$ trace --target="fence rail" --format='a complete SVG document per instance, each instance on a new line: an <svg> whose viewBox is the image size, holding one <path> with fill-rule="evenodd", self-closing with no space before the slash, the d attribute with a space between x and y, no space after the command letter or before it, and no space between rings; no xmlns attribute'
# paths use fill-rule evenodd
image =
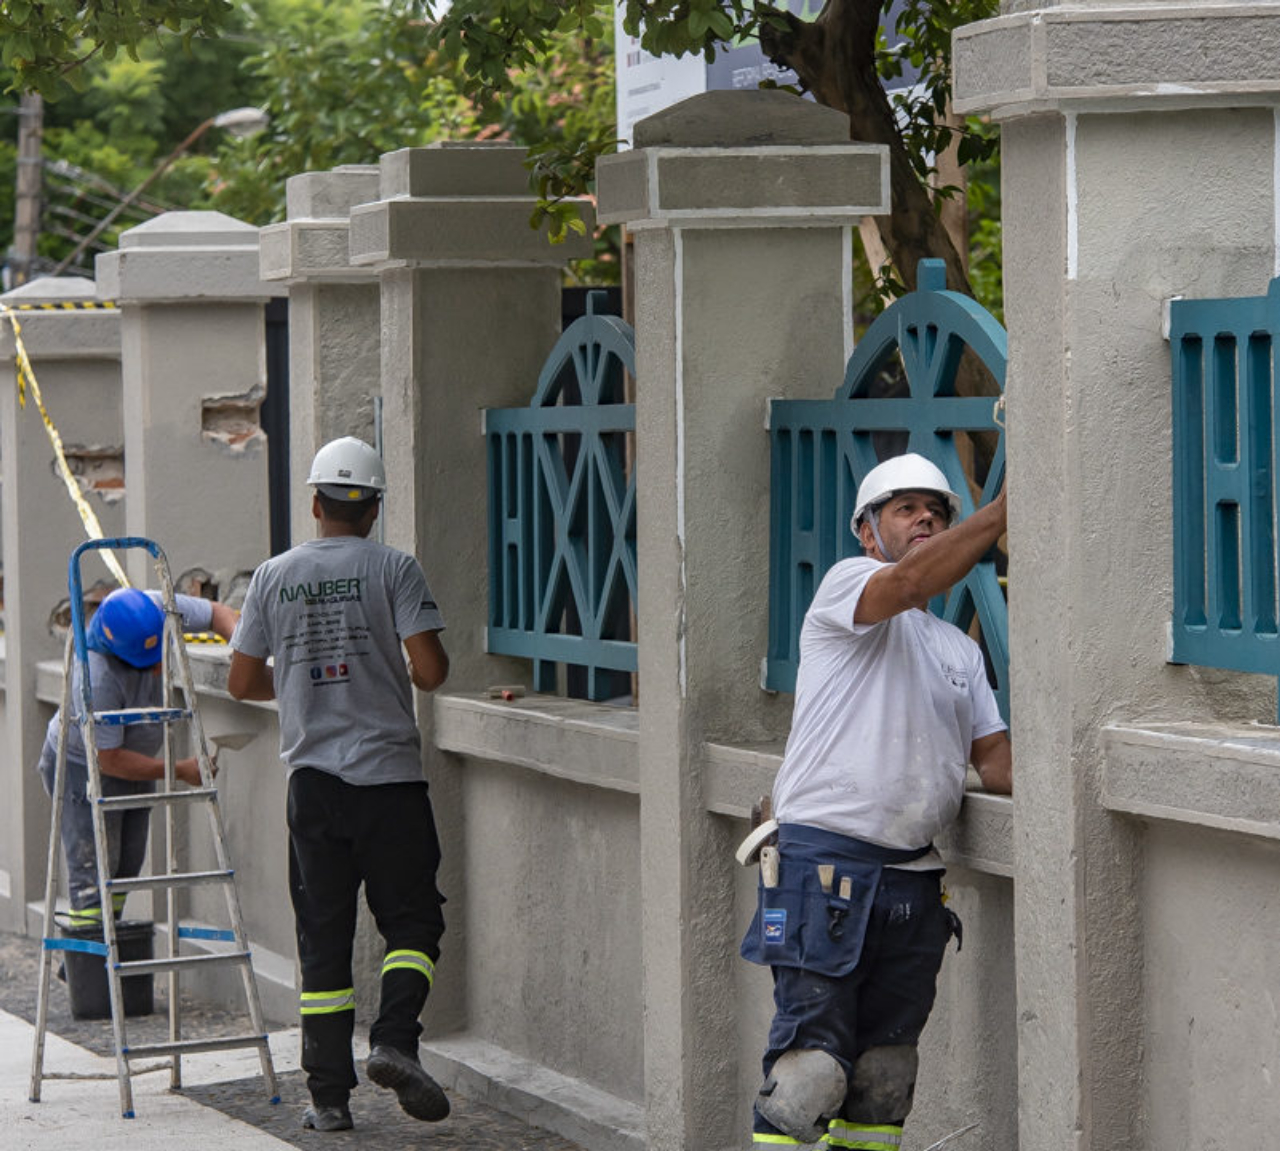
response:
<svg viewBox="0 0 1280 1151"><path fill-rule="evenodd" d="M923 260L919 267L918 290L896 302L874 322L848 362L844 382L830 401L773 401L769 410L772 460L769 648L763 678L766 689L794 691L802 621L822 576L836 561L862 553L849 523L859 482L878 461L874 436L896 432L906 443L899 449L920 452L940 467L962 499L964 515L974 510L966 473L957 450L956 432L1000 432L980 500L984 503L998 493L1004 477L1004 436L994 417L994 398L957 396L956 381L966 348L983 364L1002 391L1007 360L1007 336L999 323L973 300L945 289L945 268L940 260ZM1008 613L994 563L983 561L943 600L931 605L935 613L966 630L977 615L1003 713L1008 716ZM873 393L883 370L898 355L910 395L880 399Z"/></svg>
<svg viewBox="0 0 1280 1151"><path fill-rule="evenodd" d="M627 693L638 659L632 634L637 584L635 538L634 404L625 402L625 375L634 372L634 333L619 317L596 314L605 296L599 292L588 297L588 313L565 330L543 367L533 399L528 408L487 410L485 417L489 474L490 605L487 644L489 652L532 659L535 691L555 691L560 663L582 677L579 694L596 701Z"/></svg>
<svg viewBox="0 0 1280 1151"><path fill-rule="evenodd" d="M1280 448L1276 418L1279 387L1273 359L1275 336L1280 327L1280 279L1275 279L1264 296L1233 299L1175 300L1170 309L1173 406L1173 526L1174 574L1173 658L1176 662L1265 674L1280 674L1280 604L1277 599L1277 477L1280 473Z"/></svg>

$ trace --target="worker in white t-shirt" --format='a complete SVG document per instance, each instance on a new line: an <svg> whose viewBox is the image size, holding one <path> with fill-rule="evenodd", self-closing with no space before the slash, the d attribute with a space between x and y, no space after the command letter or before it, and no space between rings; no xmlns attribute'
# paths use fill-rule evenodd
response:
<svg viewBox="0 0 1280 1151"><path fill-rule="evenodd" d="M823 579L803 622L792 729L773 793L773 813L779 824L777 848L763 852L759 908L741 948L745 958L773 968L776 1005L754 1117L755 1144L808 1144L822 1138L843 1149L897 1148L916 1080L916 1044L933 1005L937 973L950 935L960 936L959 920L941 900L942 863L931 843L957 816L970 763L990 792L1011 792L1011 749L978 646L968 635L926 611L928 602L961 580L1006 531L1005 493L953 527L961 505L940 469L916 454L905 454L878 464L860 485L853 524L866 555L834 564Z"/></svg>

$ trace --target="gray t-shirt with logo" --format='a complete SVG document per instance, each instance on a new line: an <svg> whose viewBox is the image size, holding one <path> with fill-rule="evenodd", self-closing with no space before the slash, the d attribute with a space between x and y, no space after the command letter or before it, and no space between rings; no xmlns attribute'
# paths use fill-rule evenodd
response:
<svg viewBox="0 0 1280 1151"><path fill-rule="evenodd" d="M274 685L278 704L282 759L291 771L302 766L327 771L357 786L422 780L420 740L413 709L413 691L401 643L410 636L445 627L419 564L412 556L365 538L344 536L308 541L262 564L253 575L231 647L255 659L274 658Z"/></svg>

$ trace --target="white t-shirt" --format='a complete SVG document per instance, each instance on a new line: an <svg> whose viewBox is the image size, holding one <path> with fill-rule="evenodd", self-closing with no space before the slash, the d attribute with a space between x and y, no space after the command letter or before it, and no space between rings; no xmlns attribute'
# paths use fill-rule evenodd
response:
<svg viewBox="0 0 1280 1151"><path fill-rule="evenodd" d="M989 684L979 646L957 628L924 611L911 609L874 624L854 624L855 609L866 583L883 564L866 556L837 562L824 577L803 622L792 728L773 792L773 812L779 822L806 824L892 848L913 849L925 846L954 820L961 804L971 743L1006 727Z"/></svg>

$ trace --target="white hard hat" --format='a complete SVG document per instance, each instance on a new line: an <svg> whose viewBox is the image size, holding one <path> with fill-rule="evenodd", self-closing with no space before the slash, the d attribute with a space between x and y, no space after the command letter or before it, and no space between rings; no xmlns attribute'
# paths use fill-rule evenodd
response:
<svg viewBox="0 0 1280 1151"><path fill-rule="evenodd" d="M928 460L916 453L906 453L881 462L868 473L859 487L851 527L856 536L858 524L867 510L904 491L925 491L934 492L944 497L950 508L952 521L962 513L960 497L952 491L943 472Z"/></svg>
<svg viewBox="0 0 1280 1151"><path fill-rule="evenodd" d="M324 445L315 455L307 483L316 486L321 493L332 498L347 501L364 500L386 489L385 469L381 458L373 448L358 438L348 436L334 440Z"/></svg>

